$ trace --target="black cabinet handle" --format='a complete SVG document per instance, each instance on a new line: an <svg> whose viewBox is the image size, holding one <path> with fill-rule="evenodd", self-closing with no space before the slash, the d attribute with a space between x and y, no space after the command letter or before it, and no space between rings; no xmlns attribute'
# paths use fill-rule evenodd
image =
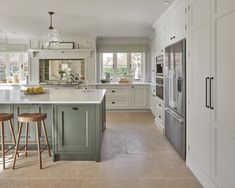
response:
<svg viewBox="0 0 235 188"><path fill-rule="evenodd" d="M115 90L112 90L112 93L115 93Z"/></svg>
<svg viewBox="0 0 235 188"><path fill-rule="evenodd" d="M210 104L210 109L212 109L213 111L214 107L212 107L212 80L215 78L211 77L210 80L210 102L209 106Z"/></svg>
<svg viewBox="0 0 235 188"><path fill-rule="evenodd" d="M158 105L161 107L161 104Z"/></svg>
<svg viewBox="0 0 235 188"><path fill-rule="evenodd" d="M177 37L173 36L173 40L174 39Z"/></svg>
<svg viewBox="0 0 235 188"><path fill-rule="evenodd" d="M72 110L78 110L78 108L76 107L72 107Z"/></svg>
<svg viewBox="0 0 235 188"><path fill-rule="evenodd" d="M158 117L161 119L161 116Z"/></svg>
<svg viewBox="0 0 235 188"><path fill-rule="evenodd" d="M112 104L115 104L115 102L112 102Z"/></svg>
<svg viewBox="0 0 235 188"><path fill-rule="evenodd" d="M207 84L209 79L211 78L207 77L205 79L205 104L206 108L210 108L208 104L208 91L207 93L208 89L208 84Z"/></svg>

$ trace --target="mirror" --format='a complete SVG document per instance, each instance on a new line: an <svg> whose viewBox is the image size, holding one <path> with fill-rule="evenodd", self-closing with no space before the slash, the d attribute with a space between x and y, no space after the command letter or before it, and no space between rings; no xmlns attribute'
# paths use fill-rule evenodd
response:
<svg viewBox="0 0 235 188"><path fill-rule="evenodd" d="M44 60L40 60L39 69L39 75L40 83L44 82L53 81L58 81L71 82L81 81L85 80L85 61L84 59L70 60L46 60L42 59Z"/></svg>

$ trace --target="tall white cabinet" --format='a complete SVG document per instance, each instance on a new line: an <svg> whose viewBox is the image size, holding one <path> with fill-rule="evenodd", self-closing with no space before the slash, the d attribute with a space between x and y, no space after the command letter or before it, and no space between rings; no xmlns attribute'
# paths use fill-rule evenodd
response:
<svg viewBox="0 0 235 188"><path fill-rule="evenodd" d="M190 56L188 59L188 80L187 84L188 92L188 114L187 118L188 122L187 124L188 130L187 134L188 138L188 153L187 158L195 162L206 175L210 177L210 153L211 147L210 142L211 138L210 134L211 130L210 119L210 109L206 107L206 102L209 98L206 99L206 92L208 93L208 90L206 91L206 81L209 82L208 78L210 77L210 64L211 60L210 49L211 48L210 43L211 43L210 36L211 33L210 28L210 11L208 11L210 8L210 0L195 0L190 2L189 30L188 45Z"/></svg>
<svg viewBox="0 0 235 188"><path fill-rule="evenodd" d="M189 53L188 74L188 111L187 152L187 164L205 187L231 188L235 187L235 175L234 171L235 167L235 112L234 108L235 104L234 98L235 94L235 90L234 83L235 79L234 75L235 65L234 61L235 57L234 48L235 39L233 36L235 32L235 0L189 0L189 26L188 49Z"/></svg>
<svg viewBox="0 0 235 188"><path fill-rule="evenodd" d="M214 109L211 114L212 132L212 175L213 179L219 187L224 187L226 188L235 187L235 133L235 99L234 101L235 91L234 83L235 81L235 76L234 72L235 68L235 47L234 49L235 40L234 36L235 30L235 0L212 0L212 46L213 44L212 53L212 67L211 71L214 78L213 83L213 103Z"/></svg>

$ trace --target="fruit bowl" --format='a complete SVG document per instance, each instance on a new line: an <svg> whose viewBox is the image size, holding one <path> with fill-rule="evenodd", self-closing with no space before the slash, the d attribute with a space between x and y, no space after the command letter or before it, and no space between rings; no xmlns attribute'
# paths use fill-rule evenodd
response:
<svg viewBox="0 0 235 188"><path fill-rule="evenodd" d="M36 95L45 93L45 89L41 87L30 87L25 90L23 90L23 91L25 95Z"/></svg>

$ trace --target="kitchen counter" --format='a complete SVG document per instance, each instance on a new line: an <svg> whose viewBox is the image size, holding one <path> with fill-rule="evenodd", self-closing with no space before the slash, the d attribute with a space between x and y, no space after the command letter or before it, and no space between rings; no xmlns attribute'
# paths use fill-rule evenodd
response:
<svg viewBox="0 0 235 188"><path fill-rule="evenodd" d="M85 91L86 90L72 89L67 90L61 89L48 89L45 94L35 95L26 95L19 90L11 90L0 90L0 113L14 113L14 128L17 135L17 124L18 120L17 119L18 114L25 113L47 113L47 118L45 122L48 134L49 141L53 151L53 161L62 160L89 160L100 161L101 153L101 148L102 134L106 128L106 119L105 96L106 90L102 89L96 89ZM29 141L36 142L36 131L35 126L30 126L29 137ZM11 141L10 130L6 129L6 136L5 141Z"/></svg>
<svg viewBox="0 0 235 188"><path fill-rule="evenodd" d="M69 90L65 90L61 89L47 89L45 93L44 94L34 95L25 95L24 92L19 91L21 90L0 90L0 104L65 104L63 103L70 104L100 104L105 94L105 90L103 89L96 89L88 90L88 91L80 89Z"/></svg>

